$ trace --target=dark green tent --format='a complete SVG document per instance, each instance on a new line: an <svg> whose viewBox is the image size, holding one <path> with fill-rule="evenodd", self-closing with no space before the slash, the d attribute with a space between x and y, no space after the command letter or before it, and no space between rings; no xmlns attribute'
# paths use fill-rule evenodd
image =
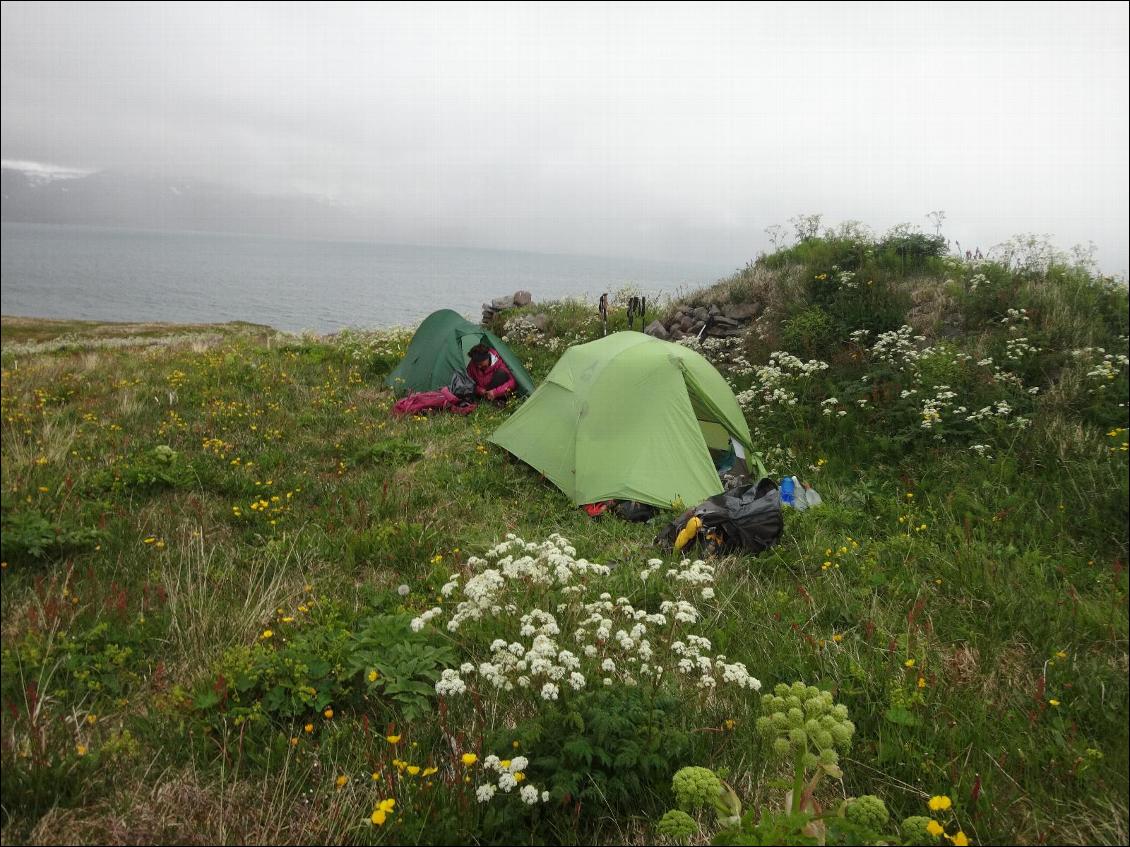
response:
<svg viewBox="0 0 1130 847"><path fill-rule="evenodd" d="M529 395L534 389L532 379L515 354L494 334L481 326L471 323L452 310L444 309L432 313L420 324L409 345L403 360L386 378L385 383L398 394L422 391L431 391L449 385L456 370L465 371L470 349L481 342L494 348L513 374L519 391Z"/></svg>

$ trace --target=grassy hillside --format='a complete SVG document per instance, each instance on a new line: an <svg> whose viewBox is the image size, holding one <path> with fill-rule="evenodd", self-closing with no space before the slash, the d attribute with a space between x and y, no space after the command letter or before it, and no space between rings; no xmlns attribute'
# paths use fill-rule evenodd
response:
<svg viewBox="0 0 1130 847"><path fill-rule="evenodd" d="M3 322L2 832L4 842L606 842L708 841L723 828L713 810L695 810L695 786L670 781L678 768L703 765L726 780L747 819L724 843L800 843L801 820L782 817L785 790L823 771L814 798L833 814L846 798L877 794L891 818L858 801L825 826L838 843L1126 843L1128 827L1127 290L1083 265L1021 242L992 262L945 256L941 241L905 231L877 240L846 229L782 249L688 299L695 304L756 302L762 310L746 337L700 345L734 386L771 470L811 480L826 505L787 516L783 544L760 557L680 563L651 544L660 526L588 518L538 475L485 441L511 409L480 408L470 417L393 418L381 379L404 352L404 333L347 333L331 338L275 336L259 328L118 331ZM563 302L526 309L546 314L544 332L516 312L500 327L539 381L566 347L600 335L592 305ZM773 686L797 680L832 693L855 729L798 726L768 722ZM931 836L906 816L933 816L948 834Z"/></svg>

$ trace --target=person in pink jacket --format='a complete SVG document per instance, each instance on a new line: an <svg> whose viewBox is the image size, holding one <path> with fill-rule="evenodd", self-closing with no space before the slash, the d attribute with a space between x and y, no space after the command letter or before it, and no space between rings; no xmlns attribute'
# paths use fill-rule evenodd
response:
<svg viewBox="0 0 1130 847"><path fill-rule="evenodd" d="M469 351L470 362L467 367L467 374L475 384L476 395L494 401L502 400L516 389L517 384L512 374L495 350L483 344L478 344Z"/></svg>

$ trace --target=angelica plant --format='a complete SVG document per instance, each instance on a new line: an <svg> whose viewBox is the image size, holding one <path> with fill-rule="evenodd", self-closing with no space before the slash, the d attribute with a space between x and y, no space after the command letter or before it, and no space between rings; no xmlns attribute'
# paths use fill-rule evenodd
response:
<svg viewBox="0 0 1130 847"><path fill-rule="evenodd" d="M770 744L773 752L792 763L793 779L790 806L793 811L803 811L806 805L812 807L812 794L824 774L839 778L842 774L838 766L840 753L848 752L856 726L849 720L846 706L834 703L831 693L795 681L791 686L783 683L775 686L773 693L765 696L762 702L762 715L757 722L757 730ZM815 771L811 778L806 777L810 771Z"/></svg>
<svg viewBox="0 0 1130 847"><path fill-rule="evenodd" d="M657 825L658 833L677 842L685 841L698 832L698 824L689 814L680 810L670 810L663 815Z"/></svg>
<svg viewBox="0 0 1130 847"><path fill-rule="evenodd" d="M860 827L876 832L881 832L889 820L889 813L882 799L874 795L865 795L850 799L843 804L842 811L845 818Z"/></svg>
<svg viewBox="0 0 1130 847"><path fill-rule="evenodd" d="M698 824L690 814L706 809L713 809L719 823L724 827L736 826L740 821L742 805L733 788L727 784L711 769L698 766L687 766L677 771L672 778L672 790L679 808L667 812L658 823L657 829L660 833L676 840L687 838L698 831Z"/></svg>

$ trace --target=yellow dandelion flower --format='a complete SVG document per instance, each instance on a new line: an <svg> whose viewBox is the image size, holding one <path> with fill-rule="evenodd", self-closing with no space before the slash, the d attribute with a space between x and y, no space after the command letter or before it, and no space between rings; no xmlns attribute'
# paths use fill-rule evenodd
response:
<svg viewBox="0 0 1130 847"><path fill-rule="evenodd" d="M915 666L916 660L912 658L905 660L903 665L907 668L911 668Z"/></svg>
<svg viewBox="0 0 1130 847"><path fill-rule="evenodd" d="M932 836L937 837L944 833L944 828L935 820L930 820L926 828L927 830Z"/></svg>
<svg viewBox="0 0 1130 847"><path fill-rule="evenodd" d="M369 672L368 677L368 681L371 683L375 682L379 677L379 673L374 669Z"/></svg>
<svg viewBox="0 0 1130 847"><path fill-rule="evenodd" d="M326 719L332 719L334 715L334 710L331 708L326 708L323 713Z"/></svg>
<svg viewBox="0 0 1130 847"><path fill-rule="evenodd" d="M1057 707L1060 705L1060 701L1057 699L1052 698L1048 700L1049 705L1053 707Z"/></svg>
<svg viewBox="0 0 1130 847"><path fill-rule="evenodd" d="M341 789L347 784L349 780L349 776L343 774L338 776L335 781L337 789Z"/></svg>
<svg viewBox="0 0 1130 847"><path fill-rule="evenodd" d="M931 797L928 803L929 808L934 811L944 811L950 809L952 805L951 799L945 795L936 795Z"/></svg>
<svg viewBox="0 0 1130 847"><path fill-rule="evenodd" d="M75 750L77 755L81 757L85 756L88 748L82 744L76 744Z"/></svg>
<svg viewBox="0 0 1130 847"><path fill-rule="evenodd" d="M927 684L925 679L922 677L918 677L917 682L918 689L925 688Z"/></svg>
<svg viewBox="0 0 1130 847"><path fill-rule="evenodd" d="M478 756L474 753L464 753L461 758L462 763L467 766L473 765L478 761Z"/></svg>
<svg viewBox="0 0 1130 847"><path fill-rule="evenodd" d="M264 640L269 639L273 636L273 631L269 629L265 629L261 634L260 638Z"/></svg>
<svg viewBox="0 0 1130 847"><path fill-rule="evenodd" d="M304 731L308 734L312 733L314 730L314 723L307 723L304 727Z"/></svg>
<svg viewBox="0 0 1130 847"><path fill-rule="evenodd" d="M427 777L432 775L438 772L438 768L432 766L424 768L422 773L423 777Z"/></svg>
<svg viewBox="0 0 1130 847"><path fill-rule="evenodd" d="M390 735L386 736L386 741L391 744L396 744L402 739L400 734L395 735Z"/></svg>
<svg viewBox="0 0 1130 847"><path fill-rule="evenodd" d="M956 834L949 839L955 847L968 847L970 842L964 832L959 830Z"/></svg>
<svg viewBox="0 0 1130 847"><path fill-rule="evenodd" d="M406 769L410 776L416 776L420 773L421 769L419 766L413 765L408 765Z"/></svg>

